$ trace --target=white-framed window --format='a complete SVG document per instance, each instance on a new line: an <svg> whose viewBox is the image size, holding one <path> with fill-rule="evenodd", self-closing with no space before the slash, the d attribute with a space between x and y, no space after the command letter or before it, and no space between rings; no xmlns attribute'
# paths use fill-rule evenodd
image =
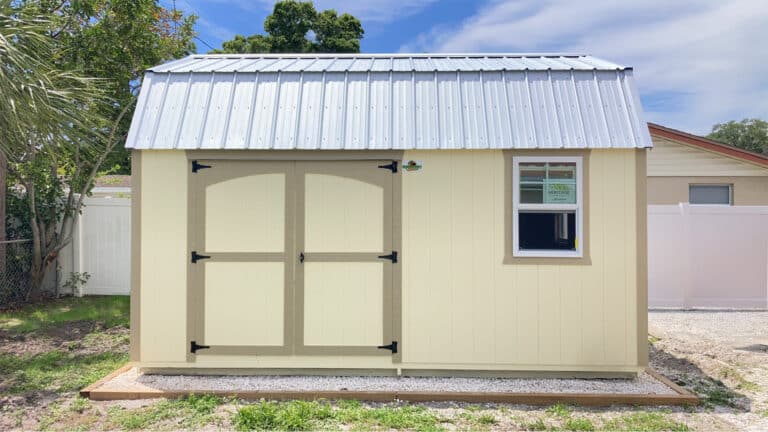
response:
<svg viewBox="0 0 768 432"><path fill-rule="evenodd" d="M689 203L696 205L732 205L732 185L728 184L689 184Z"/></svg>
<svg viewBox="0 0 768 432"><path fill-rule="evenodd" d="M512 204L513 230L513 257L582 257L583 207L582 157L546 157L527 156L513 158L513 200Z"/></svg>

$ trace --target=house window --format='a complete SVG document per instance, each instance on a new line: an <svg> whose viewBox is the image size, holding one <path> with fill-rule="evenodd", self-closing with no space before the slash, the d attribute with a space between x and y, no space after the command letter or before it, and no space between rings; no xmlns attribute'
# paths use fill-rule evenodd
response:
<svg viewBox="0 0 768 432"><path fill-rule="evenodd" d="M513 162L513 201L512 205L513 229L513 257L582 257L582 247L580 241L583 226L582 209L582 157L514 157Z"/></svg>
<svg viewBox="0 0 768 432"><path fill-rule="evenodd" d="M732 205L732 185L715 185L691 184L689 187L689 204Z"/></svg>

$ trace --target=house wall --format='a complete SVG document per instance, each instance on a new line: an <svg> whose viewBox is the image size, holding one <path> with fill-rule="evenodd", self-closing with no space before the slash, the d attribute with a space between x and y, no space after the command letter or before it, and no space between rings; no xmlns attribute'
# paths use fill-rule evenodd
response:
<svg viewBox="0 0 768 432"><path fill-rule="evenodd" d="M654 147L648 154L648 205L669 205L689 202L689 184L733 184L733 205L768 205L768 168L755 164L657 136L652 136Z"/></svg>
<svg viewBox="0 0 768 432"><path fill-rule="evenodd" d="M635 373L647 364L645 304L645 150L593 150L588 153L588 218L588 259L572 265L564 261L505 264L505 206L507 157L499 150L439 151L406 151L403 158L422 161L424 169L402 174L402 363L394 363L390 356L273 356L189 355L186 337L188 248L187 243L187 157L183 151L141 151L139 248L139 339L134 346L143 368L262 368L336 369L431 370L571 371L601 373ZM557 155L558 151L541 151L533 154Z"/></svg>
<svg viewBox="0 0 768 432"><path fill-rule="evenodd" d="M653 205L675 205L681 203L687 203L689 199L689 184L732 184L733 198L733 205L740 206L763 206L768 205L768 177L749 177L697 176L685 176L683 177L648 177L648 204Z"/></svg>

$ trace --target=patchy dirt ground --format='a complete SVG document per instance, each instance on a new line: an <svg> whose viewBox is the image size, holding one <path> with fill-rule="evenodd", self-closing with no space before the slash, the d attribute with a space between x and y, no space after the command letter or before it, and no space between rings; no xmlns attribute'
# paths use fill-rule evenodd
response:
<svg viewBox="0 0 768 432"><path fill-rule="evenodd" d="M69 364L53 362L25 372L24 378L39 384L28 389L13 386L10 378L0 375L0 430L79 430L184 429L207 430L261 428L304 430L318 429L503 430L723 430L768 431L768 312L650 312L651 363L654 368L702 397L704 405L694 408L649 408L631 407L585 408L564 406L534 407L516 405L439 403L410 405L294 403L252 405L237 401L206 397L183 400L93 402L79 398L71 388L77 381L68 381L55 373ZM66 354L70 359L89 358L107 353L126 353L129 331L121 326L106 328L91 321L78 321L23 335L0 331L0 364L20 355L32 362L42 361L53 352ZM47 385L50 376L58 380L56 385ZM34 374L43 374L37 382Z"/></svg>
<svg viewBox="0 0 768 432"><path fill-rule="evenodd" d="M649 332L652 343L651 364L653 368L699 395L706 405L694 414L688 413L681 415L688 424L702 430L710 430L718 427L724 430L748 430L763 431L768 430L768 312L704 311L688 311L684 312L658 311L649 313Z"/></svg>

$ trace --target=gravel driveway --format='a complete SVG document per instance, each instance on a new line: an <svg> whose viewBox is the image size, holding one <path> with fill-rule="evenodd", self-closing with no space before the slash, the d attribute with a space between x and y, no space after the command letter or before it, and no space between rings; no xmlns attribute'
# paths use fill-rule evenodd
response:
<svg viewBox="0 0 768 432"><path fill-rule="evenodd" d="M654 311L649 313L649 338L653 343L651 350L651 365L655 369L698 394L706 405L695 414L684 414L685 422L696 429L707 430L717 429L768 430L768 312L714 311Z"/></svg>

